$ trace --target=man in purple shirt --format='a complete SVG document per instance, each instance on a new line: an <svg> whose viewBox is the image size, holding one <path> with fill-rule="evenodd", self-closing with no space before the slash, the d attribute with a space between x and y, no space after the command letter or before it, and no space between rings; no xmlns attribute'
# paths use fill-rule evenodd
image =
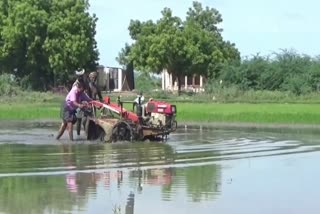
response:
<svg viewBox="0 0 320 214"><path fill-rule="evenodd" d="M66 129L68 129L69 136L70 140L73 140L73 125L76 121L76 119L77 119L75 115L77 107L78 108L82 108L86 107L87 103L91 101L92 99L87 96L84 92L84 82L82 81L78 81L72 88L68 94L65 99L65 101L61 109L61 117L63 121L57 135L56 139L58 140L63 134Z"/></svg>

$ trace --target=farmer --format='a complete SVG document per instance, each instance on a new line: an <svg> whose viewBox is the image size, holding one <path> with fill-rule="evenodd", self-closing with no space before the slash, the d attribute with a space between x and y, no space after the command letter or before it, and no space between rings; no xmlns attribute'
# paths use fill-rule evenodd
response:
<svg viewBox="0 0 320 214"><path fill-rule="evenodd" d="M82 108L86 107L87 103L88 102L93 100L85 94L87 93L84 93L84 81L80 79L78 79L78 81L74 84L72 88L68 94L65 99L65 101L61 109L61 117L63 121L57 135L56 139L58 140L63 134L66 129L68 130L70 140L73 141L73 125L76 121L77 119L75 115L77 107L78 108L82 109Z"/></svg>
<svg viewBox="0 0 320 214"><path fill-rule="evenodd" d="M75 71L77 78L73 85L77 84L79 81L83 81L84 83L84 93L86 93L91 99L96 100L96 96L98 95L100 101L104 100L103 99L101 93L96 84L97 72L92 72L88 75L86 74L84 69L79 69ZM76 112L77 122L76 120L77 126L77 133L78 137L80 135L81 125L84 118L83 111L82 112L80 108L77 108L76 110L77 114Z"/></svg>
<svg viewBox="0 0 320 214"><path fill-rule="evenodd" d="M95 72L91 72L89 75L88 91L87 92L90 98L94 99L95 100L96 100L96 96L98 96L99 100L102 101L103 100L101 92L98 87L97 84L97 72L93 71Z"/></svg>

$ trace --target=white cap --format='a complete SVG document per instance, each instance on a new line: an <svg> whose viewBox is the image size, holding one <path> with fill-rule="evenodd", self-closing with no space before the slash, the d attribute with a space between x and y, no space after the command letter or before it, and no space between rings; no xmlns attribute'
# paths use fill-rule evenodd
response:
<svg viewBox="0 0 320 214"><path fill-rule="evenodd" d="M84 74L85 72L85 70L83 69L78 71L77 69L75 72L76 75L80 75L79 76Z"/></svg>

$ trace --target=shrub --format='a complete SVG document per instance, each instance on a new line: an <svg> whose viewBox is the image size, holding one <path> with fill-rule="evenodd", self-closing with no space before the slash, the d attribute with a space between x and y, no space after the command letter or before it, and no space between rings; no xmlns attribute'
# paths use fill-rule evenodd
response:
<svg viewBox="0 0 320 214"><path fill-rule="evenodd" d="M1 75L0 76L0 96L13 96L18 94L21 90L18 86L13 76L9 74L3 74Z"/></svg>

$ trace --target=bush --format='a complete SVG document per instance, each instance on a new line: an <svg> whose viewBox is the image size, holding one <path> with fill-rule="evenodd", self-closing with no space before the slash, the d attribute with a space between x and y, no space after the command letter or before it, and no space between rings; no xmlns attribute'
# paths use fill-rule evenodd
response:
<svg viewBox="0 0 320 214"><path fill-rule="evenodd" d="M242 91L258 90L259 91L263 90L272 91L288 91L296 95L304 95L311 92L319 91L320 87L320 58L313 58L307 55L299 54L294 51L282 50L282 51L271 56L264 57L257 55L252 58L248 58L243 60L240 65L227 64L222 67L218 79L223 81L225 87L231 87L235 85ZM216 92L220 86L209 81L209 85L206 89L210 93Z"/></svg>
<svg viewBox="0 0 320 214"><path fill-rule="evenodd" d="M140 75L139 73L135 79L135 87L137 91L141 91L145 93L148 92L149 92L155 89L159 89L159 81L161 85L161 81L159 80L154 78L147 73L140 73Z"/></svg>
<svg viewBox="0 0 320 214"><path fill-rule="evenodd" d="M0 102L4 102L8 103L13 102L23 102L27 103L38 102L42 103L45 102L61 102L63 99L63 97L47 92L38 92L22 89L17 83L17 82L13 76L8 74L3 74L1 75L0 76Z"/></svg>
<svg viewBox="0 0 320 214"><path fill-rule="evenodd" d="M284 89L293 93L296 95L300 95L310 93L312 89L311 87L303 76L293 76L291 77L286 79L286 80L283 85L283 89Z"/></svg>
<svg viewBox="0 0 320 214"><path fill-rule="evenodd" d="M18 94L21 90L18 86L13 76L9 74L3 74L1 75L0 76L0 96L13 96Z"/></svg>

